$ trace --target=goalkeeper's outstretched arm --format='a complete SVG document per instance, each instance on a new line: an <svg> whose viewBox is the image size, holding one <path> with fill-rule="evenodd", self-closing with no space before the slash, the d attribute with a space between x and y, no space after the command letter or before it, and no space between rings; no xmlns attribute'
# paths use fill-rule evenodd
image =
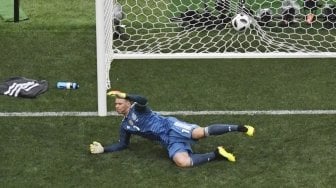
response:
<svg viewBox="0 0 336 188"><path fill-rule="evenodd" d="M117 112L126 116L131 108L134 107L135 110L139 112L146 112L147 110L151 110L147 106L147 99L144 97L139 95L129 94L119 91L112 90L114 91L108 91L107 95L111 96L116 97L115 107ZM106 152L110 152L119 151L125 149L126 149L129 144L130 136L132 134L128 133L121 125L120 130L120 137L119 142L108 146L103 147L99 142L95 141L91 144L90 145L90 152L93 154L97 154ZM124 100L119 100L121 99L126 99Z"/></svg>
<svg viewBox="0 0 336 188"><path fill-rule="evenodd" d="M135 110L138 111L144 111L149 110L148 106L147 105L148 100L143 96L134 94L131 94L119 91L113 90L107 93L108 96L112 96L113 97L125 99L131 102L135 105Z"/></svg>
<svg viewBox="0 0 336 188"><path fill-rule="evenodd" d="M132 136L128 133L121 127L120 130L120 137L119 142L111 145L107 146L104 147L104 152L112 152L119 151L125 149L126 149L129 144L130 140L130 136Z"/></svg>
<svg viewBox="0 0 336 188"><path fill-rule="evenodd" d="M111 145L106 146L102 146L99 142L95 141L91 144L90 145L90 152L93 154L97 154L109 152L113 152L122 150L126 149L129 144L130 138L130 134L126 132L121 127L120 132L120 138L119 142Z"/></svg>
<svg viewBox="0 0 336 188"><path fill-rule="evenodd" d="M140 111L145 112L143 111L149 110L148 105L147 107L148 102L147 104L147 99L145 97L138 95L131 94L127 94L126 97L126 99L135 103L135 109L136 111Z"/></svg>

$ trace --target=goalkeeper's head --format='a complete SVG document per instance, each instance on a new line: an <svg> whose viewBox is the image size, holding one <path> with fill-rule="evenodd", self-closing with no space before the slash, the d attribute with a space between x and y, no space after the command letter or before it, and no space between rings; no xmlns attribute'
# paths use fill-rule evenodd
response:
<svg viewBox="0 0 336 188"><path fill-rule="evenodd" d="M132 104L129 100L124 98L116 97L115 100L115 109L118 114L121 114L125 116L127 115L130 109Z"/></svg>

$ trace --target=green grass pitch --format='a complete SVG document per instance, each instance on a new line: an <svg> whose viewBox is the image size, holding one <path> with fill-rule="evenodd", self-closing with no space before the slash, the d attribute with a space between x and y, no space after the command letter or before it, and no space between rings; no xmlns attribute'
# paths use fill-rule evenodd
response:
<svg viewBox="0 0 336 188"><path fill-rule="evenodd" d="M105 144L116 142L118 138L118 128L122 117L0 117L0 187L193 187L332 187L336 179L335 161L336 144L336 115L330 115L224 115L208 115L204 116L177 116L186 121L196 123L202 126L217 122L256 125L256 136L251 138L235 133L200 140L194 147L194 152L208 152L221 145L231 148L237 157L237 162L216 161L195 168L183 169L176 167L168 158L165 150L158 145L139 137L133 137L129 150L104 155L89 155L88 145L95 140ZM217 60L115 60L112 65L111 78L113 87L124 91L146 95L152 108L159 111L198 110L336 110L336 68L335 59L249 59ZM32 1L20 1L30 20L18 23L0 22L0 81L12 76L24 76L29 78L49 80L50 90L34 99L19 99L0 96L0 112L97 111L96 86L96 53L94 1L75 0L71 1L62 0L54 1L30 0ZM54 87L59 80L77 81L81 86L79 90L59 90ZM108 99L109 111L113 111L113 99Z"/></svg>

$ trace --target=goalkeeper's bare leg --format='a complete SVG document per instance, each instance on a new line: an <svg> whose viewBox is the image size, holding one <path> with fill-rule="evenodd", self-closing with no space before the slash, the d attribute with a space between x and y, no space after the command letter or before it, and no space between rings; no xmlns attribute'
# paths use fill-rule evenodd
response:
<svg viewBox="0 0 336 188"><path fill-rule="evenodd" d="M174 155L173 160L177 166L184 167L189 167L199 165L217 159L225 159L232 162L235 162L235 156L231 153L226 150L223 146L218 146L215 151L203 154L197 154L185 152L179 152ZM198 127L193 130L192 134L192 138L196 140L208 137L214 135L219 135L231 132L242 132L249 136L253 136L255 132L254 126L246 125L243 126L237 125L214 124L206 127Z"/></svg>
<svg viewBox="0 0 336 188"><path fill-rule="evenodd" d="M201 154L197 154L185 152L179 152L174 155L173 160L177 166L182 167L190 167L199 165L212 161L216 159L222 159L227 160L231 162L235 162L235 156L231 153L226 150L225 149L223 146L218 146L215 151L207 153Z"/></svg>

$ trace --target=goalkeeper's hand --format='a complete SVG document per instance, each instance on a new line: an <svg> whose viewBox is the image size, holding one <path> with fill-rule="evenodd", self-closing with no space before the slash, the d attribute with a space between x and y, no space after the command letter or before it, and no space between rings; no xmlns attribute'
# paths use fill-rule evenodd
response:
<svg viewBox="0 0 336 188"><path fill-rule="evenodd" d="M104 149L102 145L98 142L94 141L91 145L90 143L90 148L89 148L91 153L94 154L99 154L104 152Z"/></svg>
<svg viewBox="0 0 336 188"><path fill-rule="evenodd" d="M120 91L112 90L113 91L109 91L107 94L107 95L120 98L124 98L122 99L126 98L126 93Z"/></svg>

